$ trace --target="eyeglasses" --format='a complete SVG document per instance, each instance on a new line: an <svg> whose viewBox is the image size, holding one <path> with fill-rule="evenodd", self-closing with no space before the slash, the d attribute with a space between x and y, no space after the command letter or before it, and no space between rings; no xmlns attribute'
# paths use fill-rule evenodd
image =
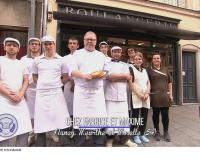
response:
<svg viewBox="0 0 200 160"><path fill-rule="evenodd" d="M96 39L83 39L86 41L96 41Z"/></svg>

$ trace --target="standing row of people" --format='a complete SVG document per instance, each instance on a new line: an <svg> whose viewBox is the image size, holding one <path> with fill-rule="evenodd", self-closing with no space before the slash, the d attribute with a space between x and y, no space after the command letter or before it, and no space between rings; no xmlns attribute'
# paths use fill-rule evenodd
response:
<svg viewBox="0 0 200 160"><path fill-rule="evenodd" d="M62 131L72 131L66 120L72 118L107 118L105 117L127 118L131 117L136 118L142 117L145 123L141 126L128 126L123 129L125 133L135 129L139 130L139 135L134 136L135 144L130 140L130 136L124 135L120 137L121 142L128 146L136 146L135 143L148 142L149 140L145 137L145 133L148 111L150 107L150 95L151 97L151 105L153 108L153 120L156 131L157 140L159 140L159 112L161 112L163 117L164 133L165 139L170 140L168 132L169 118L169 102L173 100L171 81L170 77L166 69L161 68L154 66L147 71L142 67L143 57L142 53L135 53L132 49L128 54L130 57L128 65L120 60L123 48L116 46L111 49L111 58L107 56L108 49L108 45L105 41L99 44L101 53L95 49L97 40L96 33L89 31L84 36L84 48L76 51L79 46L77 38L69 38L68 45L71 53L63 58L56 53L56 48L54 39L50 36L43 37L41 41L36 38L31 38L28 43L31 52L20 61L15 59L20 47L19 41L11 38L5 39L4 44L4 48L6 52L6 56L1 58L0 63L1 79L0 87L1 101L5 102L4 107L0 108L1 113L7 113L17 119L17 131L10 136L0 136L0 146L7 146L11 137L25 133L24 137L23 146L26 146L26 139L28 134L31 130L31 118L34 132L37 133L36 146L46 146L46 132L50 133L50 137L55 141L66 141L63 136L57 137L53 132L58 129ZM107 139L106 146L112 146L115 134L119 133L119 129L106 127L108 128L102 128L106 130ZM11 132L9 127L14 125L6 116L0 119L2 125L1 129L4 134ZM85 136L79 134L80 130L79 126L73 126L77 136L75 136L78 145L82 145L85 140ZM93 79L91 73L97 71L107 71L104 77ZM15 64L9 59L14 59L19 67L11 66L7 68L14 71L14 75L9 71L4 69L5 65L9 66ZM23 111L16 114L15 106L23 104ZM127 92L127 85L131 93L129 93L130 106L128 109ZM40 56L39 49L42 42L44 53ZM35 140L35 135L31 132L29 141ZM29 107L30 119L27 110L26 101ZM153 59L161 56L158 54L153 56ZM91 130L91 127L85 127L84 130ZM64 83L64 93L61 89ZM13 83L14 78L18 84ZM157 83L161 79L163 83ZM12 106L8 109L7 105ZM131 110L130 115L128 110ZM9 121L10 125L7 125Z"/></svg>

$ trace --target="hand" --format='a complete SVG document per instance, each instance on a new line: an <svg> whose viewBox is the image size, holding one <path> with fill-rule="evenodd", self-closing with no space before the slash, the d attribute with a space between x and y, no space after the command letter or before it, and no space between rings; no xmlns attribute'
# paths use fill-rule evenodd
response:
<svg viewBox="0 0 200 160"><path fill-rule="evenodd" d="M174 96L170 95L170 100L172 104L173 101L173 97Z"/></svg>
<svg viewBox="0 0 200 160"><path fill-rule="evenodd" d="M10 100L14 102L15 103L19 103L22 99L24 97L24 93L22 92L15 92L11 91L9 96Z"/></svg>
<svg viewBox="0 0 200 160"><path fill-rule="evenodd" d="M145 93L143 99L143 101L145 101L149 98L149 94L147 93Z"/></svg>
<svg viewBox="0 0 200 160"><path fill-rule="evenodd" d="M143 101L144 99L144 95L142 94L137 94L137 95L140 99L141 100Z"/></svg>
<svg viewBox="0 0 200 160"><path fill-rule="evenodd" d="M132 81L132 76L129 74L125 74L125 77L127 81Z"/></svg>

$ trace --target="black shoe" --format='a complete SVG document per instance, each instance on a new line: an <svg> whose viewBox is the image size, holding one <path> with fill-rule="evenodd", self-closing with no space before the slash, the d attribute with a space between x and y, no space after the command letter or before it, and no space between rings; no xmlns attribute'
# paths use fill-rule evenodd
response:
<svg viewBox="0 0 200 160"><path fill-rule="evenodd" d="M156 142L157 141L160 141L161 137L160 139L160 132L156 132L154 137L155 137Z"/></svg>
<svg viewBox="0 0 200 160"><path fill-rule="evenodd" d="M171 140L170 136L167 130L166 132L165 130L164 135L164 139L166 142L170 142Z"/></svg>

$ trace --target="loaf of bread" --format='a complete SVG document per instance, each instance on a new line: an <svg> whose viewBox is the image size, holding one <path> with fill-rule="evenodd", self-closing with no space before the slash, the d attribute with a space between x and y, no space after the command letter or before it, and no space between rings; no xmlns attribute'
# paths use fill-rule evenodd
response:
<svg viewBox="0 0 200 160"><path fill-rule="evenodd" d="M96 71L90 74L92 77L92 79L102 78L106 73L107 72L101 71Z"/></svg>

